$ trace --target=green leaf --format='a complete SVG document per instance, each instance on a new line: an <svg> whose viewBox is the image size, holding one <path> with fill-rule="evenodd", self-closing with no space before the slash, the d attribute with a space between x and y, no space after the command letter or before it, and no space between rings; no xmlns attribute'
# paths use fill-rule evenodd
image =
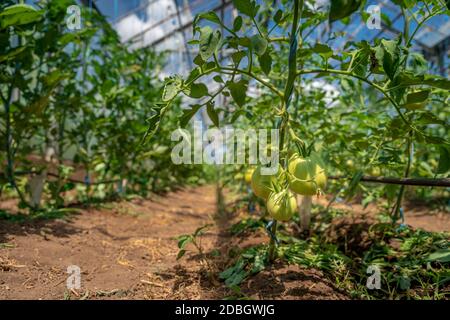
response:
<svg viewBox="0 0 450 320"><path fill-rule="evenodd" d="M197 15L195 17L193 21L193 27L194 33L193 31L194 36L199 29L197 27L198 22L201 20L207 20L216 24L221 25L222 25L222 23L216 12L212 11L211 11L204 13L200 13ZM192 44L196 44L194 41Z"/></svg>
<svg viewBox="0 0 450 320"><path fill-rule="evenodd" d="M420 113L418 113L419 117L417 118L417 122L424 125L433 124L447 125L446 121L442 120L435 115L429 111L423 111Z"/></svg>
<svg viewBox="0 0 450 320"><path fill-rule="evenodd" d="M392 80L396 77L400 61L400 54L399 43L398 41L382 39L380 45L375 48L375 55L379 62L382 66L387 76Z"/></svg>
<svg viewBox="0 0 450 320"><path fill-rule="evenodd" d="M48 74L42 79L46 86L51 88L58 84L59 83L64 79L68 77L69 75L59 70L54 70Z"/></svg>
<svg viewBox="0 0 450 320"><path fill-rule="evenodd" d="M446 249L441 249L428 255L429 256L425 259L428 261L433 262L437 262L446 263L450 262L450 249L448 248Z"/></svg>
<svg viewBox="0 0 450 320"><path fill-rule="evenodd" d="M206 224L202 226L197 228L193 234L193 237L196 237L203 234L206 229L212 226L212 224Z"/></svg>
<svg viewBox="0 0 450 320"><path fill-rule="evenodd" d="M261 56L266 52L268 45L268 44L267 40L258 34L253 36L250 39L253 51L256 55Z"/></svg>
<svg viewBox="0 0 450 320"><path fill-rule="evenodd" d="M278 24L279 24L281 20L283 15L283 11L280 9L278 9L274 16L274 18L273 18L275 23Z"/></svg>
<svg viewBox="0 0 450 320"><path fill-rule="evenodd" d="M231 95L236 103L240 106L242 106L245 104L246 94L248 86L248 82L246 80L242 79L238 82L227 82L227 87L229 88Z"/></svg>
<svg viewBox="0 0 450 320"><path fill-rule="evenodd" d="M243 24L243 20L241 16L237 16L234 21L233 26L233 30L234 32L238 32L241 28Z"/></svg>
<svg viewBox="0 0 450 320"><path fill-rule="evenodd" d="M40 114L46 108L50 102L50 97L51 93L48 93L44 95L39 97L33 101L31 103L26 109L28 113Z"/></svg>
<svg viewBox="0 0 450 320"><path fill-rule="evenodd" d="M187 109L183 110L183 114L181 118L180 119L180 126L185 128L188 123L195 115L198 111L200 109L200 105L194 105L190 108L192 109Z"/></svg>
<svg viewBox="0 0 450 320"><path fill-rule="evenodd" d="M144 140L148 138L151 138L153 134L157 131L161 118L161 113L164 107L159 106L158 104L156 107L151 110L154 114L149 117L146 121L148 125L148 129L144 137Z"/></svg>
<svg viewBox="0 0 450 320"><path fill-rule="evenodd" d="M232 123L234 123L240 116L245 115L245 110L241 109L239 110L237 110L233 112L233 115L230 121Z"/></svg>
<svg viewBox="0 0 450 320"><path fill-rule="evenodd" d="M202 72L202 68L198 67L195 67L195 68L190 71L192 72L189 72L189 76L187 77L185 82L188 83L190 83L198 79L198 78Z"/></svg>
<svg viewBox="0 0 450 320"><path fill-rule="evenodd" d="M186 90L183 91L190 97L196 99L198 99L203 97L209 95L208 90L206 85L202 83L194 83L190 85L190 87Z"/></svg>
<svg viewBox="0 0 450 320"><path fill-rule="evenodd" d="M217 111L214 108L214 104L212 103L208 103L207 106L207 113L210 119L216 127L219 127L219 119Z"/></svg>
<svg viewBox="0 0 450 320"><path fill-rule="evenodd" d="M218 83L224 83L224 81L221 76L217 75L213 77L213 80Z"/></svg>
<svg viewBox="0 0 450 320"><path fill-rule="evenodd" d="M180 249L184 249L187 244L193 241L191 235L183 235L178 238L178 248Z"/></svg>
<svg viewBox="0 0 450 320"><path fill-rule="evenodd" d="M405 104L402 106L410 110L416 110L422 108L425 104L428 98L430 91L428 90L421 90L423 91L419 91L411 93L407 95L407 100Z"/></svg>
<svg viewBox="0 0 450 320"><path fill-rule="evenodd" d="M162 100L166 102L171 100L176 97L181 90L182 89L183 81L180 76L173 76L175 77L170 77L166 82L162 96Z"/></svg>
<svg viewBox="0 0 450 320"><path fill-rule="evenodd" d="M256 16L258 9L256 5L256 2L252 0L233 0L233 3L236 9L241 13L250 17L250 18L254 18Z"/></svg>
<svg viewBox="0 0 450 320"><path fill-rule="evenodd" d="M450 80L446 79L446 78L434 75L415 75L410 72L401 72L398 76L398 82L404 87L416 85L426 85L434 87L443 89L450 90Z"/></svg>
<svg viewBox="0 0 450 320"><path fill-rule="evenodd" d="M258 57L259 63L262 70L266 75L269 75L270 72L272 67L272 58L268 49L262 56Z"/></svg>
<svg viewBox="0 0 450 320"><path fill-rule="evenodd" d="M367 72L367 68L370 61L370 50L365 47L357 50L351 54L354 55L353 61L350 67L350 71L360 76L365 76Z"/></svg>
<svg viewBox="0 0 450 320"><path fill-rule="evenodd" d="M202 66L205 62L200 55L197 55L194 59L193 61L195 65L196 64L198 66Z"/></svg>
<svg viewBox="0 0 450 320"><path fill-rule="evenodd" d="M38 11L29 5L22 4L18 4L5 8L0 14L0 29L4 29L13 26L28 24L34 22L38 21L42 17L43 11Z"/></svg>
<svg viewBox="0 0 450 320"><path fill-rule="evenodd" d="M344 18L349 16L354 12L359 9L360 6L362 1L354 0L331 0L331 4L330 8L329 17L330 22L336 21Z"/></svg>
<svg viewBox="0 0 450 320"><path fill-rule="evenodd" d="M399 285L401 290L405 290L410 289L411 283L409 278L405 276L401 276L399 279Z"/></svg>
<svg viewBox="0 0 450 320"><path fill-rule="evenodd" d="M221 21L217 14L213 11L208 11L210 12L202 13L201 13L197 15L195 21L195 25L200 19L204 19L213 22L217 24L221 24Z"/></svg>
<svg viewBox="0 0 450 320"><path fill-rule="evenodd" d="M201 28L200 45L200 57L201 57L203 61L207 61L216 51L219 45L221 38L221 34L219 30L214 31L208 26L205 27Z"/></svg>
<svg viewBox="0 0 450 320"><path fill-rule="evenodd" d="M382 12L381 13L381 20L389 27L393 26L392 25L392 22L388 15Z"/></svg>
<svg viewBox="0 0 450 320"><path fill-rule="evenodd" d="M248 37L242 37L238 39L238 43L239 45L244 47L251 48L252 42L251 44L251 39Z"/></svg>
<svg viewBox="0 0 450 320"><path fill-rule="evenodd" d="M311 50L316 53L320 54L325 60L329 59L333 54L333 52L331 48L327 45L318 43L316 43L314 47Z"/></svg>
<svg viewBox="0 0 450 320"><path fill-rule="evenodd" d="M26 46L23 46L19 47L12 49L5 54L4 55L0 55L0 63L7 61L15 57L21 53L26 49Z"/></svg>
<svg viewBox="0 0 450 320"><path fill-rule="evenodd" d="M238 65L240 62L247 54L245 51L239 51L232 53L232 59L235 64Z"/></svg>
<svg viewBox="0 0 450 320"><path fill-rule="evenodd" d="M177 255L176 260L179 260L180 259L185 255L186 251L186 250L183 249L179 251Z"/></svg>
<svg viewBox="0 0 450 320"><path fill-rule="evenodd" d="M432 144L448 144L448 143L445 139L441 137L428 135L424 135L425 141Z"/></svg>
<svg viewBox="0 0 450 320"><path fill-rule="evenodd" d="M450 148L444 146L440 146L439 149L440 155L439 162L436 174L443 174L449 171L450 169Z"/></svg>
<svg viewBox="0 0 450 320"><path fill-rule="evenodd" d="M422 54L416 52L412 52L411 54L410 52L410 64L416 74L423 74L427 72L428 70L428 63L426 59L424 58Z"/></svg>
<svg viewBox="0 0 450 320"><path fill-rule="evenodd" d="M190 45L198 45L200 43L198 39L192 39L186 42Z"/></svg>

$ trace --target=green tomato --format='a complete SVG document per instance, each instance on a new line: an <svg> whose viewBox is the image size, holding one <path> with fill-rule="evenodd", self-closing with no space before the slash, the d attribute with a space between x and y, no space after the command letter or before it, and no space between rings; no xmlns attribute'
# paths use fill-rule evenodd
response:
<svg viewBox="0 0 450 320"><path fill-rule="evenodd" d="M261 172L261 166L258 166L254 171L252 175L251 182L251 186L253 191L255 195L263 199L267 199L272 191L273 187L273 184L276 183L278 174L272 175L262 175Z"/></svg>
<svg viewBox="0 0 450 320"><path fill-rule="evenodd" d="M354 164L353 160L349 159L346 161L346 165L349 169L353 170L354 168Z"/></svg>
<svg viewBox="0 0 450 320"><path fill-rule="evenodd" d="M267 200L267 209L271 217L277 220L282 221L286 221L290 220L297 210L297 204L295 195L290 191L281 192L275 193L275 192L270 194Z"/></svg>
<svg viewBox="0 0 450 320"><path fill-rule="evenodd" d="M381 172L380 168L376 166L377 167L372 167L370 170L370 175L373 176L377 177L380 176Z"/></svg>
<svg viewBox="0 0 450 320"><path fill-rule="evenodd" d="M326 173L325 166L321 158L316 154L311 154L311 159L315 162L316 172L315 180L319 188L323 191L325 190L327 183L327 177Z"/></svg>
<svg viewBox="0 0 450 320"><path fill-rule="evenodd" d="M319 189L325 190L327 179L325 171L320 163L321 162L317 156L315 156L308 158L303 158L297 154L294 154L290 159L288 167L289 173L293 175L294 179L291 180L290 185L291 190L298 194L310 196L316 195Z"/></svg>

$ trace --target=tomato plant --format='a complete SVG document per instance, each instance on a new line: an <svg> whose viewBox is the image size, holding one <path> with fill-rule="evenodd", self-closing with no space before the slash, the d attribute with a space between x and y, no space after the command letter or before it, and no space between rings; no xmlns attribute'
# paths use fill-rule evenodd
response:
<svg viewBox="0 0 450 320"><path fill-rule="evenodd" d="M170 166L170 132L176 128L175 122L170 120L170 115L178 110L178 102L174 102L174 109L168 116L164 134L147 144L142 144L142 139L147 128L148 110L158 101L163 84L156 76L164 63L164 56L150 49L131 51L121 42L113 28L96 12L84 7L82 14L89 17L81 30L69 30L66 26L67 8L76 2L69 0L43 2L33 6L4 0L0 5L0 82L1 86L0 135L1 189L12 190L21 198L21 206L36 210L41 206L41 198L45 198L48 206L63 206L66 195L77 186L79 200L110 195L123 195L126 191L146 194L149 190L164 191L180 183L203 178L202 168Z"/></svg>
<svg viewBox="0 0 450 320"><path fill-rule="evenodd" d="M161 120L180 94L202 101L190 106L191 116L202 107L207 107L213 126L238 125L242 122L252 125L272 127L280 130L280 162L283 180L295 178L290 189L306 196L314 195L326 185L325 167L330 167L330 171L350 174L350 182L344 187L346 196L350 197L363 187L360 182L365 173L393 175L406 178L412 174L414 159L425 150L428 155L440 153L438 168L434 168L434 174L445 174L448 170L448 112L443 106L448 103L449 79L427 73L425 57L413 50L413 41L419 30L432 18L439 15L448 15L448 7L440 1L429 1L419 4L409 1L394 1L400 8L404 18L404 31L392 39L375 39L373 43L365 41L348 41L340 51L327 43L311 39L311 35L320 24L346 22L354 15L360 14L367 20L361 1L332 1L328 11L319 10L304 0L282 1L277 8L268 3L249 0L232 1L239 13L229 25L213 11L199 14L193 22L194 38L190 43L198 52L193 61L196 66L186 78L174 76L167 79L162 97L163 104L154 109L155 116L150 129L150 134L156 131ZM341 88L344 94L326 97L323 91L312 87L315 81L325 81ZM253 173L254 192L265 199L275 191L258 179ZM405 188L403 184L396 192L392 210L393 222L398 220ZM313 149L328 161L326 166L308 158ZM218 95L224 95L232 107L228 108L214 105ZM249 97L249 86L257 86L259 90L257 97ZM218 90L210 91L205 81L216 81ZM329 41L343 36L337 32L330 32ZM291 162L288 155L298 151L301 155ZM269 254L273 260L274 245L272 240ZM286 184L281 183L281 190L288 191ZM271 230L275 234L277 226L276 220Z"/></svg>

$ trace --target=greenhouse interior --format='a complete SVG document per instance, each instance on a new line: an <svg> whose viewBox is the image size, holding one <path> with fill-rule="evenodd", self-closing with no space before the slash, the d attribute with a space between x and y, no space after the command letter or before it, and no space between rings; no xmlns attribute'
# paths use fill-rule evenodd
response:
<svg viewBox="0 0 450 320"><path fill-rule="evenodd" d="M244 300L249 309L224 308L228 317L274 315L272 308L251 309L254 300L450 300L450 1L440 0L57 0L1 0L0 9L0 300L183 300ZM214 317L213 312L182 304L169 311L176 315ZM279 306L277 316L287 311ZM301 309L300 301L290 306Z"/></svg>

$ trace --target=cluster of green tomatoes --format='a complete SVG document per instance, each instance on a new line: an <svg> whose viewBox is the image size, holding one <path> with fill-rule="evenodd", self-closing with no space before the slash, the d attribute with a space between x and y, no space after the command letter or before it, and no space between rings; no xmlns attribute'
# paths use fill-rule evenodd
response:
<svg viewBox="0 0 450 320"><path fill-rule="evenodd" d="M307 196L313 196L321 193L325 188L327 182L327 178L323 163L319 156L314 154L308 157L303 157L297 153L293 153L288 160L287 169L283 169L279 164L277 173L272 175L263 175L261 171L261 166L247 169L244 177L246 182L250 184L255 195L265 200L268 213L274 219L281 221L286 221L290 220L297 210L297 200L296 194Z"/></svg>

